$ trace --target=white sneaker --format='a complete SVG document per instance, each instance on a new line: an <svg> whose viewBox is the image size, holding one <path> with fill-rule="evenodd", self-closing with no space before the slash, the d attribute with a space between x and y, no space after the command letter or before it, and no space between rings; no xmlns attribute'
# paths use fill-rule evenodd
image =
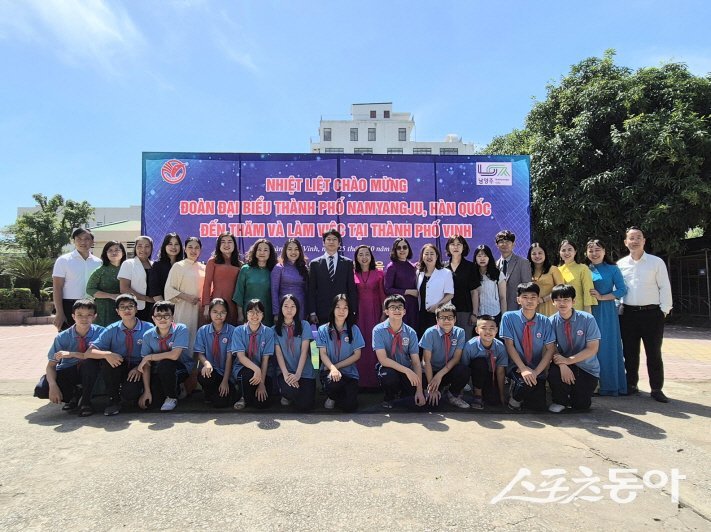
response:
<svg viewBox="0 0 711 532"><path fill-rule="evenodd" d="M246 402L244 398L245 397L241 397L233 406L235 410L241 410L245 408L246 406Z"/></svg>
<svg viewBox="0 0 711 532"><path fill-rule="evenodd" d="M287 398L285 397L281 397L281 406L289 406L291 405L291 401Z"/></svg>
<svg viewBox="0 0 711 532"><path fill-rule="evenodd" d="M335 401L333 399L329 398L327 398L324 404L324 408L329 410L334 409L335 405Z"/></svg>
<svg viewBox="0 0 711 532"><path fill-rule="evenodd" d="M450 404L462 409L466 409L470 408L470 405L460 397L454 396L451 392L447 392L447 399Z"/></svg>
<svg viewBox="0 0 711 532"><path fill-rule="evenodd" d="M166 398L160 410L163 411L171 411L175 409L177 405L178 400L176 398L172 398L168 397L169 398Z"/></svg>
<svg viewBox="0 0 711 532"><path fill-rule="evenodd" d="M555 413L559 413L565 410L566 408L565 406L560 404L554 403L552 403L548 408L549 412Z"/></svg>

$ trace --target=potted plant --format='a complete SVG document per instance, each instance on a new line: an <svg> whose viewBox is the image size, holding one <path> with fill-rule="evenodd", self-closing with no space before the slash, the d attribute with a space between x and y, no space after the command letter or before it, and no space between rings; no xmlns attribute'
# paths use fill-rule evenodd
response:
<svg viewBox="0 0 711 532"><path fill-rule="evenodd" d="M0 289L0 325L19 325L24 323L25 318L32 317L39 302L29 289L25 288L16 288L12 289Z"/></svg>

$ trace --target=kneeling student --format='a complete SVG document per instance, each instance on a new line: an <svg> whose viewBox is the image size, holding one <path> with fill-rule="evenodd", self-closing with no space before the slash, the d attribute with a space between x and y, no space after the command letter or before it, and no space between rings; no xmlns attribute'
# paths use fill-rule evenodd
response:
<svg viewBox="0 0 711 532"><path fill-rule="evenodd" d="M456 407L465 409L471 406L461 398L461 392L468 382L470 374L469 368L460 362L465 342L465 333L463 329L454 325L456 318L456 307L450 303L437 307L436 314L437 325L427 328L418 344L423 350L424 368L427 381L427 402L434 406L438 405L442 395L442 390L447 389L445 396L447 401Z"/></svg>
<svg viewBox="0 0 711 532"><path fill-rule="evenodd" d="M422 370L420 360L417 334L411 327L402 321L406 311L404 296L397 294L386 297L383 306L387 319L373 328L372 342L378 361L376 365L377 376L384 393L383 407L389 409L393 407L393 402L399 397L405 398L414 397L415 405L419 407L424 406L426 402L423 392L422 381Z"/></svg>
<svg viewBox="0 0 711 532"><path fill-rule="evenodd" d="M549 407L549 411L557 413L568 407L578 410L586 410L590 408L592 395L598 383L600 367L597 355L601 334L595 319L590 313L574 310L576 291L574 287L569 285L556 285L551 292L552 301L558 312L549 318L555 332L558 352L553 356L553 362L548 373L548 380L552 393L552 403Z"/></svg>
<svg viewBox="0 0 711 532"><path fill-rule="evenodd" d="M194 368L195 364L193 357L189 352L189 333L186 324L173 322L174 304L169 301L159 301L153 305L152 314L153 321L156 325L144 334L141 351L142 359L137 368L143 377L144 392L139 399L139 407L144 409L151 405L157 405L162 401L161 411L172 411L176 408L179 392L179 385L186 380Z"/></svg>
<svg viewBox="0 0 711 532"><path fill-rule="evenodd" d="M312 410L314 406L316 385L313 365L311 359L311 341L313 336L310 324L306 321L297 319L301 315L299 300L292 294L286 294L280 299L279 310L274 327L275 339L275 352L279 370L278 382L282 398L280 403L284 406L293 405L297 411L304 412Z"/></svg>
<svg viewBox="0 0 711 532"><path fill-rule="evenodd" d="M34 396L43 399L47 399L56 404L64 402L63 410L71 412L75 411L81 402L79 416L84 417L92 415L94 411L91 405L91 398L97 374L89 371L85 371L81 363L85 358L85 353L91 342L97 339L104 328L93 324L96 314L96 305L92 299L79 299L73 303L71 315L74 325L60 332L55 338L53 344L48 353L48 362L45 376L35 388Z"/></svg>
<svg viewBox="0 0 711 532"><path fill-rule="evenodd" d="M352 316L346 294L340 294L334 297L328 323L319 327L317 345L322 365L321 378L327 398L324 407L329 410L337 407L346 412L354 412L357 408L357 400L359 375L356 363L360 358L361 350L365 345L363 336L357 325L352 323Z"/></svg>
<svg viewBox="0 0 711 532"><path fill-rule="evenodd" d="M109 325L96 340L92 341L87 351L83 369L102 375L110 400L104 411L105 416L113 416L120 412L122 402L136 404L143 392L143 381L141 373L136 369L141 360L141 350L144 334L151 329L153 325L137 318L137 299L132 294L120 294L115 301L115 307L120 320Z"/></svg>
<svg viewBox="0 0 711 532"><path fill-rule="evenodd" d="M511 387L508 405L511 410L518 411L522 406L540 411L546 409L546 394L545 387L547 370L555 350L555 335L550 321L543 315L536 313L540 291L539 286L532 282L520 283L517 288L517 301L521 306L521 310L506 312L501 319L501 336L504 340L510 363L508 371Z"/></svg>
<svg viewBox="0 0 711 532"><path fill-rule="evenodd" d="M465 345L462 357L464 362L470 368L474 397L471 406L476 409L483 409L484 404L505 404L504 381L509 360L504 344L496 338L498 328L494 317L489 315L481 315L477 317L476 330L478 336L473 338Z"/></svg>
<svg viewBox="0 0 711 532"><path fill-rule="evenodd" d="M221 298L213 298L208 307L211 323L203 326L198 329L193 350L201 366L197 379L203 389L205 400L211 402L216 408L223 408L229 406L235 395L234 387L231 382L232 354L229 350L229 346L235 327L226 322L228 315L228 307L226 301Z"/></svg>
<svg viewBox="0 0 711 532"><path fill-rule="evenodd" d="M274 332L272 328L265 326L262 322L265 315L265 305L258 299L252 299L245 306L247 322L235 328L229 349L238 356L233 369L233 378L239 385L239 392L241 396L234 405L235 410L243 410L247 405L259 408L268 408L270 399L267 390L271 388L271 376L268 375L270 358L274 353Z"/></svg>

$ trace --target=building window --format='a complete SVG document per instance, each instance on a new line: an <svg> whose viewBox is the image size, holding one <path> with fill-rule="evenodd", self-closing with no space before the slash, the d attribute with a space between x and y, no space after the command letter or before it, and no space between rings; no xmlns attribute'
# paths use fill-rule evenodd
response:
<svg viewBox="0 0 711 532"><path fill-rule="evenodd" d="M390 111L388 110L384 110L384 118L390 118Z"/></svg>
<svg viewBox="0 0 711 532"><path fill-rule="evenodd" d="M431 154L431 148L413 148L413 154Z"/></svg>
<svg viewBox="0 0 711 532"><path fill-rule="evenodd" d="M372 148L355 148L354 150L354 154L372 154L373 152Z"/></svg>
<svg viewBox="0 0 711 532"><path fill-rule="evenodd" d="M376 118L376 112L375 110L371 110L370 113L370 118L372 119Z"/></svg>
<svg viewBox="0 0 711 532"><path fill-rule="evenodd" d="M406 128L398 128L398 141L406 141L407 139L407 132Z"/></svg>
<svg viewBox="0 0 711 532"><path fill-rule="evenodd" d="M358 141L358 128L350 128L350 141Z"/></svg>
<svg viewBox="0 0 711 532"><path fill-rule="evenodd" d="M388 154L403 154L403 149L401 148L388 148L387 151Z"/></svg>
<svg viewBox="0 0 711 532"><path fill-rule="evenodd" d="M440 148L440 155L458 155L458 148Z"/></svg>
<svg viewBox="0 0 711 532"><path fill-rule="evenodd" d="M323 153L344 153L344 149L342 148L325 148L325 152Z"/></svg>
<svg viewBox="0 0 711 532"><path fill-rule="evenodd" d="M368 128L368 141L376 141L376 128Z"/></svg>
<svg viewBox="0 0 711 532"><path fill-rule="evenodd" d="M323 141L331 141L332 139L332 132L331 128L324 128L323 131Z"/></svg>

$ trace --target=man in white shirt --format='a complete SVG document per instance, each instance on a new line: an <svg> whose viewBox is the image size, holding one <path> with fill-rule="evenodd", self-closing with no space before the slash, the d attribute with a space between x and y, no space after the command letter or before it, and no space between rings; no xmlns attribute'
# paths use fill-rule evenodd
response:
<svg viewBox="0 0 711 532"><path fill-rule="evenodd" d="M75 228L71 237L76 250L59 257L55 262L52 275L53 281L53 301L56 312L54 322L55 327L60 331L68 328L75 323L72 316L72 307L75 301L86 297L86 286L91 273L102 265L102 260L91 253L94 242L94 237L90 230L82 228Z"/></svg>
<svg viewBox="0 0 711 532"><path fill-rule="evenodd" d="M620 325L622 338L629 395L638 393L638 375L640 359L640 340L644 343L651 393L651 397L657 401L665 403L669 401L663 392L664 377L661 347L663 338L665 318L672 309L672 297L670 283L665 263L658 257L644 252L645 238L641 229L633 226L627 229L624 243L631 254L619 260L617 264L623 275L628 292L622 299L622 311L620 317Z"/></svg>

